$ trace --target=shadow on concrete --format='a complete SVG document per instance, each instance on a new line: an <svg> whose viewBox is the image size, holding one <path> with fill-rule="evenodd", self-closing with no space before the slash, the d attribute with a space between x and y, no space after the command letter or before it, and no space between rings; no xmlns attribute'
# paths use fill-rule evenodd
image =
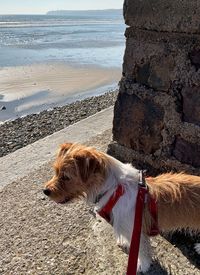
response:
<svg viewBox="0 0 200 275"><path fill-rule="evenodd" d="M200 243L200 231L198 234L191 236L191 234L190 234L183 231L179 232L176 232L167 236L163 236L172 244L175 245L190 262L192 264L197 268L200 270L200 257L194 248L195 243Z"/></svg>
<svg viewBox="0 0 200 275"><path fill-rule="evenodd" d="M168 275L167 271L163 268L159 262L160 261L154 260L151 265L150 270L149 268L148 272L144 273L140 272L137 272L138 275L146 274L151 275ZM121 250L128 256L129 253L127 247L120 247Z"/></svg>
<svg viewBox="0 0 200 275"><path fill-rule="evenodd" d="M148 271L148 272L144 273L140 273L137 275L141 274L140 275L144 274L145 275L149 274L147 275L168 275L168 273L164 268L164 267L160 265L159 261L154 260L149 270Z"/></svg>

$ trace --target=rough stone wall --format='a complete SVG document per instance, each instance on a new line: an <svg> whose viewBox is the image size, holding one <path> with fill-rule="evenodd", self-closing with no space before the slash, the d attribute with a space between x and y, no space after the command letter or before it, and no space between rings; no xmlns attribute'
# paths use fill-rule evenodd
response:
<svg viewBox="0 0 200 275"><path fill-rule="evenodd" d="M130 161L139 168L147 168L151 174L163 171L184 171L196 174L200 173L200 3L195 0L150 0L125 0L124 7L124 16L126 24L130 26L126 30L125 34L126 40L126 47L123 66L123 74L120 84L120 91L115 106L113 128L113 141L109 146L108 151L123 161Z"/></svg>

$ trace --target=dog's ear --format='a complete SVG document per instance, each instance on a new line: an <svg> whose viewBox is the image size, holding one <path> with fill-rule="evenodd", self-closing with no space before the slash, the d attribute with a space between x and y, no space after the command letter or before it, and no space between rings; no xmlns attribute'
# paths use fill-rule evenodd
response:
<svg viewBox="0 0 200 275"><path fill-rule="evenodd" d="M87 182L87 181L91 174L99 172L101 168L101 165L99 161L95 156L91 155L87 154L89 155L79 155L75 157L76 161L76 164L81 178L83 182Z"/></svg>
<svg viewBox="0 0 200 275"><path fill-rule="evenodd" d="M62 156L63 155L70 149L73 144L74 143L63 143L65 144L61 144L60 147L59 151L58 152L58 156Z"/></svg>

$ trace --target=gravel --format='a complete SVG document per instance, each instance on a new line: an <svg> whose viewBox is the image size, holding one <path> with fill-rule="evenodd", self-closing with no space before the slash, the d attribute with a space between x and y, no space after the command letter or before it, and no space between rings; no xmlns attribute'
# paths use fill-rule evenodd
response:
<svg viewBox="0 0 200 275"><path fill-rule="evenodd" d="M81 120L98 112L110 106L114 105L117 95L118 91L116 90L104 94L100 96L92 97L85 99L81 101L77 101L71 104L61 107L57 107L51 110L47 110L43 111L38 114L34 114L23 117L12 121L6 122L0 126L0 157L4 156L38 140L47 136Z"/></svg>

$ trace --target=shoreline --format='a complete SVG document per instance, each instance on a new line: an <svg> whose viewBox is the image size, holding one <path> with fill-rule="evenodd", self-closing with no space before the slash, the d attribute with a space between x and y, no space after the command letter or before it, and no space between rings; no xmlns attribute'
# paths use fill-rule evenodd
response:
<svg viewBox="0 0 200 275"><path fill-rule="evenodd" d="M40 112L58 106L62 106L77 100L81 100L89 96L102 94L108 90L114 88L121 77L121 73L120 69L114 68L104 68L96 66L77 66L67 65L64 63L58 63L35 64L26 66L8 67L0 67L0 122L1 124L8 120L11 120L31 114Z"/></svg>
<svg viewBox="0 0 200 275"><path fill-rule="evenodd" d="M8 154L35 142L36 141L54 133L85 118L90 116L106 108L114 105L118 94L118 90L114 90L116 91L111 91L99 96L93 96L80 101L80 100L72 103L61 107L56 107L51 110L45 110L37 114L31 114L24 117L18 118L14 120L6 122L0 125L0 158Z"/></svg>

